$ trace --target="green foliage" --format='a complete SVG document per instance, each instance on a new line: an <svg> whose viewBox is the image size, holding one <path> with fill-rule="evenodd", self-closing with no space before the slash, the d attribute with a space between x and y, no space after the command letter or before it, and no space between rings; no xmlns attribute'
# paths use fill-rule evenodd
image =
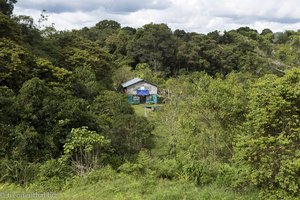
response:
<svg viewBox="0 0 300 200"><path fill-rule="evenodd" d="M183 178L183 173L182 166L176 159L172 158L165 158L159 159L155 157L151 156L150 152L143 149L138 154L136 158L133 162L129 162L127 161L118 168L118 171L123 172L121 173L132 174L138 176L148 176L155 177L159 179L179 179ZM194 180L193 178L195 178L191 176L191 179Z"/></svg>
<svg viewBox="0 0 300 200"><path fill-rule="evenodd" d="M72 72L69 71L63 68L57 67L52 64L49 60L41 58L40 58L36 60L37 66L35 70L34 68L34 76L44 80L48 83L49 86L64 86L64 84L68 81L70 81L68 79L72 73Z"/></svg>
<svg viewBox="0 0 300 200"><path fill-rule="evenodd" d="M115 70L112 77L113 81L114 88L118 88L122 83L127 81L133 79L135 75L130 66L123 66Z"/></svg>
<svg viewBox="0 0 300 200"><path fill-rule="evenodd" d="M124 173L140 175L149 174L151 174L151 162L152 162L151 158L148 153L144 150L141 150L137 156L136 161L135 163L126 162L121 166L117 169L120 171Z"/></svg>
<svg viewBox="0 0 300 200"><path fill-rule="evenodd" d="M141 78L150 82L153 84L160 85L164 83L164 79L161 77L163 77L162 73L155 71L151 70L151 69L147 63L139 63L135 68L134 72L135 76Z"/></svg>
<svg viewBox="0 0 300 200"><path fill-rule="evenodd" d="M251 184L249 179L247 178L250 170L248 166L244 166L236 165L233 163L223 163L219 168L217 172L217 174L216 183L219 185L228 187L232 188L236 191L243 192L247 192L253 190L253 187L249 187Z"/></svg>
<svg viewBox="0 0 300 200"><path fill-rule="evenodd" d="M111 78L112 71L111 60L111 56L96 44L84 38L66 35L70 41L66 44L61 44L63 49L64 59L64 67L72 71L78 67L87 68L92 71L95 75L96 80L103 86L106 88L111 88L111 83L112 85ZM65 42L67 41L62 41Z"/></svg>
<svg viewBox="0 0 300 200"><path fill-rule="evenodd" d="M43 161L53 157L56 158L60 156L63 152L63 145L71 129L70 127L75 127L87 125L96 129L95 121L92 115L88 113L87 106L88 104L85 100L72 97L69 92L67 92L60 88L49 88L44 81L37 78L33 78L24 83L17 96L13 105L8 105L11 109L11 113L16 112L14 116L15 120L11 120L11 122L4 121L7 117L3 119L3 128L8 127L5 129L11 133L7 132L4 136L9 145L9 146L6 150L6 155L31 161ZM13 127L7 129L11 123L13 123ZM2 108L6 110L6 106ZM10 117L9 112L7 116Z"/></svg>
<svg viewBox="0 0 300 200"><path fill-rule="evenodd" d="M207 165L207 163L199 161L192 161L192 162L184 164L182 164L182 169L179 173L179 178L180 178L193 181L195 184L200 185L206 185L213 182L215 180L217 173L216 166Z"/></svg>
<svg viewBox="0 0 300 200"><path fill-rule="evenodd" d="M3 85L15 90L18 90L25 81L31 77L30 73L32 69L35 65L32 56L28 50L9 39L1 38L0 41L0 85L4 86Z"/></svg>
<svg viewBox="0 0 300 200"><path fill-rule="evenodd" d="M129 156L133 154L137 153L143 148L151 148L153 144L152 143L152 136L151 132L153 129L153 125L147 121L148 120L144 117L132 115L123 115L117 119L114 123L110 132L112 140L112 145L116 151L120 154L124 156Z"/></svg>
<svg viewBox="0 0 300 200"><path fill-rule="evenodd" d="M233 191L228 188L220 187L216 185L211 185L202 187L198 187L194 184L190 182L182 180L172 180L162 179L158 180L152 177L142 177L138 179L134 175L119 174L109 168L103 168L101 169L90 173L85 178L75 179L74 184L69 189L59 193L55 199L92 199L99 198L105 200L134 199L138 200L145 199L155 200L176 199L206 199L213 200L224 199L229 200L234 199L253 200L259 198L256 192L247 193L241 194Z"/></svg>
<svg viewBox="0 0 300 200"><path fill-rule="evenodd" d="M97 123L101 128L101 130L107 138L111 140L111 145L117 155L130 156L138 152L143 148L147 148L151 147L151 132L153 128L152 124L148 123L146 117L136 116L133 109L127 102L127 98L125 95L111 91L105 91L98 95L95 99L90 109L96 119Z"/></svg>
<svg viewBox="0 0 300 200"><path fill-rule="evenodd" d="M236 130L236 126L243 122L245 109L244 106L247 101L245 94L245 90L248 84L247 81L237 75L228 76L226 80L219 79L213 79L207 75L195 73L191 76L181 76L176 79L170 79L167 83L170 89L172 96L163 107L163 111L158 116L155 130L154 132L158 141L160 154L167 155L178 156L178 159L188 163L191 160L202 160L213 166L218 162L223 161L228 161L232 155L232 139ZM162 139L168 146L159 144Z"/></svg>
<svg viewBox="0 0 300 200"><path fill-rule="evenodd" d="M154 163L155 176L159 178L168 179L172 179L180 177L178 176L180 171L180 166L178 162L174 158L168 159L170 158L167 158L163 159L157 159Z"/></svg>
<svg viewBox="0 0 300 200"><path fill-rule="evenodd" d="M0 12L1 12L6 15L11 15L13 11L14 5L17 1L18 0L1 0L0 3Z"/></svg>
<svg viewBox="0 0 300 200"><path fill-rule="evenodd" d="M10 147L12 138L11 137L12 134L14 130L14 126L16 122L16 109L14 105L15 99L14 92L10 89L6 87L0 87L0 157L6 156L7 152L7 151Z"/></svg>
<svg viewBox="0 0 300 200"><path fill-rule="evenodd" d="M20 28L17 23L10 18L10 17L5 15L0 12L0 33L0 37L3 38L9 39L19 43L21 39L21 32ZM0 10L1 12L1 3L5 0L1 0L0 3Z"/></svg>
<svg viewBox="0 0 300 200"><path fill-rule="evenodd" d="M14 0L0 0L0 181L28 185L37 190L60 190L78 183L84 190L91 191L84 184L94 183L100 187L103 199L197 199L237 199L241 196L233 192L228 194L221 189L219 194L207 186L215 181L221 187L227 186L243 193L255 188L260 189L261 199L290 199L299 197L299 113L299 69L285 70L300 65L300 31L286 31L282 33L274 33L267 28L260 33L253 29L244 27L222 33L215 31L207 34L189 33L182 30L173 31L165 24L147 24L140 28L123 27L116 21L102 20L93 27L69 31L56 31L54 26L43 27L28 16L12 16ZM133 107L127 103L126 95L113 91L123 82L134 77L139 77L158 85L165 104L148 118L135 114ZM109 164L122 173L117 173L110 168L98 169ZM46 21L48 16L42 13L39 23ZM201 190L193 184L204 186Z"/></svg>
<svg viewBox="0 0 300 200"><path fill-rule="evenodd" d="M97 81L95 73L89 66L86 66L82 67L76 67L73 73L72 79L74 79L72 86L73 93L77 96L86 99L91 100L97 96L104 88L101 84Z"/></svg>
<svg viewBox="0 0 300 200"><path fill-rule="evenodd" d="M99 22L95 24L95 26L89 29L85 28L83 28L80 32L80 34L92 41L96 41L102 47L106 46L105 45L105 40L109 37L113 35L118 32L119 29L121 28L119 23L115 21L111 20L103 20Z"/></svg>
<svg viewBox="0 0 300 200"><path fill-rule="evenodd" d="M35 178L33 182L30 186L30 188L35 190L42 191L58 191L62 189L65 184L66 180L71 178L74 174L74 173L71 167L66 163L64 159L51 159L49 160L48 160L40 166Z"/></svg>
<svg viewBox="0 0 300 200"><path fill-rule="evenodd" d="M39 168L39 164L32 163L24 161L10 159L2 158L0 161L0 182L11 183L15 183L20 184L25 186L32 182L34 179Z"/></svg>
<svg viewBox="0 0 300 200"><path fill-rule="evenodd" d="M111 128L115 121L115 120L124 115L133 115L134 112L132 107L127 103L127 99L126 95L112 91L103 91L96 97L91 105L90 109L93 114L94 114L101 126L107 130L103 124L104 122L106 126Z"/></svg>
<svg viewBox="0 0 300 200"><path fill-rule="evenodd" d="M300 120L299 109L300 73L299 69L292 69L286 73L283 77L277 77L270 75L263 77L254 85L249 94L249 112L247 116L247 120L244 124L243 131L237 139L235 153L235 158L239 165L244 165L249 167L250 171L247 178L255 185L260 187L264 190L262 194L264 198L270 199L275 197L280 199L285 198L292 198L299 195L299 153L298 149L299 141L299 125Z"/></svg>
<svg viewBox="0 0 300 200"><path fill-rule="evenodd" d="M148 24L143 26L143 28L138 29L134 39L128 46L128 54L134 58L139 63L148 63L154 71L158 70L162 70L166 73L168 73L170 69L168 64L172 63L173 58L175 50L175 40L169 27L165 24L155 24L151 23L153 24Z"/></svg>
<svg viewBox="0 0 300 200"><path fill-rule="evenodd" d="M66 156L70 156L75 165L77 169L77 173L82 175L88 171L98 166L99 164L98 160L101 154L101 150L105 147L109 145L110 141L103 136L98 134L97 132L88 130L87 127L83 127L79 128L71 129L71 135L64 145L64 153Z"/></svg>

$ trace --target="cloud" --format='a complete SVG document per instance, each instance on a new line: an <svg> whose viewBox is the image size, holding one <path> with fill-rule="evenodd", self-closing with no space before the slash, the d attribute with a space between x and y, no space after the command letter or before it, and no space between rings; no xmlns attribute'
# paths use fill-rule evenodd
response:
<svg viewBox="0 0 300 200"><path fill-rule="evenodd" d="M219 31L235 29L245 25L260 31L265 28L269 28L274 31L283 31L287 29L291 29L295 30L299 28L300 20L300 12L296 9L300 7L300 1L292 0L229 0L149 0L142 1L140 0L82 0L65 1L61 0L21 0L17 3L15 13L30 15L37 19L42 9L46 9L50 15L49 21L55 23L57 28L61 30L67 29L80 28L87 26L93 26L98 22L105 19L111 19L120 22L123 26L140 27L150 22L159 23L165 23L174 30L177 29L183 29L187 31L191 31L205 33L216 30L221 30Z"/></svg>
<svg viewBox="0 0 300 200"><path fill-rule="evenodd" d="M48 12L57 13L69 12L84 11L93 11L101 8L110 12L117 13L121 13L134 12L141 9L163 9L171 5L171 2L167 0L160 1L158 0L148 0L144 1L138 0L84 0L86 1L80 0L65 1L61 0L24 0L16 4L20 7L27 9L47 10Z"/></svg>

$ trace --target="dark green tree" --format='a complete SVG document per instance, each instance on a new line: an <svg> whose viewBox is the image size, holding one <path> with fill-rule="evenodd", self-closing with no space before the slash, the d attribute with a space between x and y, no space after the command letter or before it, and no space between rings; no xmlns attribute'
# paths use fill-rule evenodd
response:
<svg viewBox="0 0 300 200"><path fill-rule="evenodd" d="M155 24L151 23L153 24L148 24L143 26L143 28L138 29L132 42L128 46L128 55L132 56L136 61L136 63L148 63L154 71L160 70L166 73L170 73L171 67L174 62L176 47L175 39L169 27L165 24Z"/></svg>
<svg viewBox="0 0 300 200"><path fill-rule="evenodd" d="M18 24L8 16L0 12L0 38L5 38L10 39L16 42L20 43L21 39L21 30Z"/></svg>
<svg viewBox="0 0 300 200"><path fill-rule="evenodd" d="M4 14L9 16L12 15L13 10L14 8L14 4L18 1L16 0L0 0L0 12L2 12Z"/></svg>

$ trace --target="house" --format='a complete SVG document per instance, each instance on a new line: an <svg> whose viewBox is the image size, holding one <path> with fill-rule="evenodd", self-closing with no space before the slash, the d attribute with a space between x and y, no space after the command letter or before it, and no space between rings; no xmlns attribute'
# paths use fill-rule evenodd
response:
<svg viewBox="0 0 300 200"><path fill-rule="evenodd" d="M144 80L140 78L134 78L130 80L121 84L119 90L120 88L120 91L125 93L128 94L128 102L132 104L138 104L153 103L157 103L157 86Z"/></svg>

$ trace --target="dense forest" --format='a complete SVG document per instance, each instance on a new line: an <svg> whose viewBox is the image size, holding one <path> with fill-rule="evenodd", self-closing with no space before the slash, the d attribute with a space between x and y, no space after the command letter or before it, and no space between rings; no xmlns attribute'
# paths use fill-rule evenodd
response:
<svg viewBox="0 0 300 200"><path fill-rule="evenodd" d="M64 192L80 186L107 183L99 188L106 188L101 199L299 199L300 189L300 31L289 31L274 33L269 29L264 29L261 33L248 27L222 32L216 31L205 34L170 29L166 24L147 24L140 28L122 27L117 21L103 20L91 27L85 27L79 30L57 31L54 26L44 26L43 22L47 21L47 14L43 12L38 23L28 16L14 16L13 11L15 0L0 0L0 185L11 185L22 190ZM120 83L135 77L140 77L169 91L169 95L160 97L161 108L147 117L137 114L125 95L116 91ZM210 188L217 192L201 194L201 188ZM88 194L77 199L93 199Z"/></svg>

